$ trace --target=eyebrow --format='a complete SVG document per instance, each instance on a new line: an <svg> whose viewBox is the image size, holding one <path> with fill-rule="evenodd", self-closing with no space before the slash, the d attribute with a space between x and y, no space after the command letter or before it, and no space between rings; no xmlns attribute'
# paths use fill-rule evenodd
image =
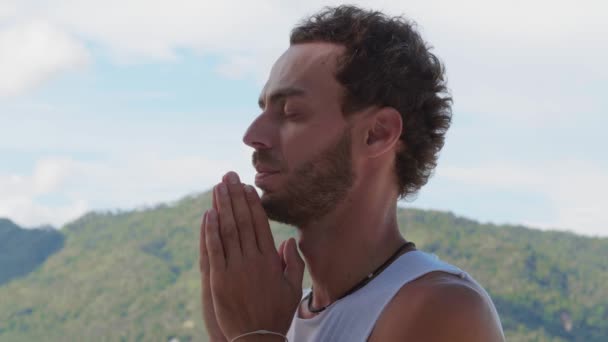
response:
<svg viewBox="0 0 608 342"><path fill-rule="evenodd" d="M270 95L270 103L273 103L285 98L295 96L302 96L306 94L306 93L303 89L295 87L288 87L284 88L277 89L273 94ZM265 105L265 101L261 95L258 101L258 104L261 109L264 109Z"/></svg>

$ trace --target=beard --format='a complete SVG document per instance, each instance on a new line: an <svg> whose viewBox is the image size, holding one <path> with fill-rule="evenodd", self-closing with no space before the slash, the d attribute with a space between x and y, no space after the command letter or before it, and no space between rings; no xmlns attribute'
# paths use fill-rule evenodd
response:
<svg viewBox="0 0 608 342"><path fill-rule="evenodd" d="M354 182L355 176L352 167L351 134L351 128L347 126L338 141L298 167L287 178L286 183L279 192L264 193L261 199L262 205L269 219L292 226L299 227L305 226L308 222L324 216L331 212L347 195ZM258 156L256 151L253 158L254 163Z"/></svg>

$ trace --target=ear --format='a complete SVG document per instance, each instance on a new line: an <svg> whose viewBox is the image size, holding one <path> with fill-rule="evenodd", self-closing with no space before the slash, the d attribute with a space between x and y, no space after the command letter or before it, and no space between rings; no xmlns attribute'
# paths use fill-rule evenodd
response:
<svg viewBox="0 0 608 342"><path fill-rule="evenodd" d="M384 107L379 109L378 109L371 115L368 127L366 133L366 154L370 157L377 157L396 147L398 148L401 143L400 138L402 131L402 118L400 113L395 109L391 107Z"/></svg>

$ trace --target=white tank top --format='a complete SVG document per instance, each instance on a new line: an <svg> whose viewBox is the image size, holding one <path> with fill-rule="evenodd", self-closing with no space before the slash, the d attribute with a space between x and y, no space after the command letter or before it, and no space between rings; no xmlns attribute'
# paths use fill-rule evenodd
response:
<svg viewBox="0 0 608 342"><path fill-rule="evenodd" d="M309 319L300 318L296 312L287 335L289 342L347 342L366 341L384 308L404 285L430 272L439 271L450 273L468 279L478 285L476 281L460 269L441 260L435 255L416 250L402 255L365 286L349 296L335 302L324 311ZM311 289L305 289L304 297L309 293Z"/></svg>

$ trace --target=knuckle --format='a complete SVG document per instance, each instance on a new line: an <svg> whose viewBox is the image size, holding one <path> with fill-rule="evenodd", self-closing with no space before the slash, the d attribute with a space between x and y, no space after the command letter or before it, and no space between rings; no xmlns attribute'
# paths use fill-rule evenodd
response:
<svg viewBox="0 0 608 342"><path fill-rule="evenodd" d="M219 254L221 252L220 245L218 243L214 243L210 246L209 247L209 253L215 255Z"/></svg>
<svg viewBox="0 0 608 342"><path fill-rule="evenodd" d="M239 227L244 228L249 228L250 224L250 222L247 217L243 216L245 215L240 215L237 219L237 223Z"/></svg>

